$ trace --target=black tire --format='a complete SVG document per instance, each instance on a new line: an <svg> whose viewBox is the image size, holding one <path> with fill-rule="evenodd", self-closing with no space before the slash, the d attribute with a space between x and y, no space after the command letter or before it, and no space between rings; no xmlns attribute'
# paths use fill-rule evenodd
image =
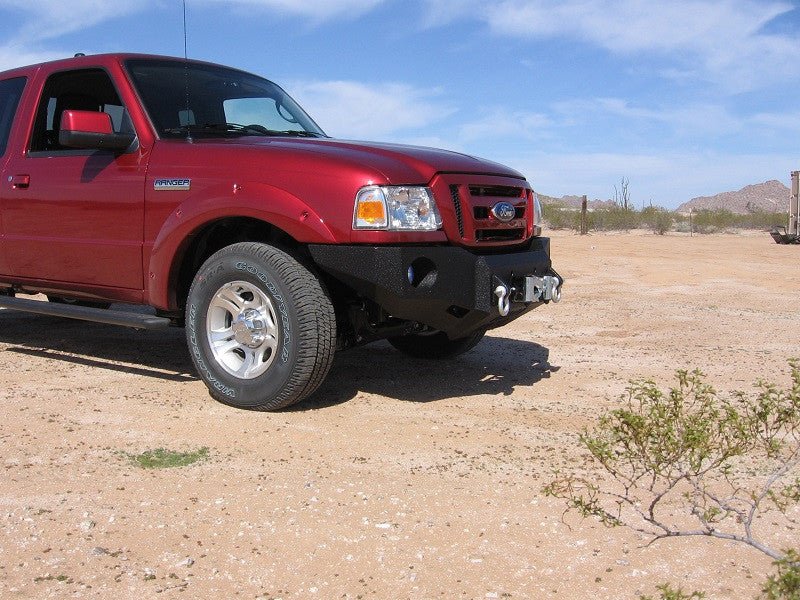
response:
<svg viewBox="0 0 800 600"><path fill-rule="evenodd" d="M241 408L260 410L276 410L303 400L319 387L330 369L335 351L336 325L332 303L318 279L289 254L267 244L247 242L231 245L212 255L197 272L188 295L185 320L187 340L191 357L200 376L206 384L212 397L223 403Z"/></svg>
<svg viewBox="0 0 800 600"><path fill-rule="evenodd" d="M403 353L416 358L429 359L448 359L456 357L470 350L480 342L485 334L485 330L479 330L465 337L451 340L441 331L428 334L415 334L389 338L390 344Z"/></svg>
<svg viewBox="0 0 800 600"><path fill-rule="evenodd" d="M57 296L47 295L48 301L52 303L63 304L67 304L75 306L103 309L107 309L112 305L109 302L93 301L70 299Z"/></svg>

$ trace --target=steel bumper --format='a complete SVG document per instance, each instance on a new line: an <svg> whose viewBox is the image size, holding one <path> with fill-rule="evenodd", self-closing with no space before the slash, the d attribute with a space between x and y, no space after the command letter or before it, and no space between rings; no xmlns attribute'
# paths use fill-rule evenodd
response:
<svg viewBox="0 0 800 600"><path fill-rule="evenodd" d="M395 318L418 322L445 332L453 339L463 337L478 329L500 327L543 303L558 300L563 281L552 268L549 252L549 238L536 237L525 249L499 254L475 254L461 247L447 246L392 246L310 245L309 250L316 265L331 276L347 285L360 295L374 301ZM546 286L539 288L533 286L545 280Z"/></svg>

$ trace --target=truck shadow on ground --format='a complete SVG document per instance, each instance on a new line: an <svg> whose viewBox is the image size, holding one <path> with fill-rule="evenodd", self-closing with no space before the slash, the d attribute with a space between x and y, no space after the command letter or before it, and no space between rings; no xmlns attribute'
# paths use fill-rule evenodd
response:
<svg viewBox="0 0 800 600"><path fill-rule="evenodd" d="M511 395L517 387L531 386L560 368L549 363L549 349L535 343L489 335L476 348L458 358L444 361L427 361L408 357L383 342L338 353L328 378L311 398L288 409L294 411L311 410L333 406L355 398L360 394L373 394L405 401L422 402L480 395ZM90 322L0 310L0 343L7 345L4 351L18 354L21 367L28 356L177 382L198 380L188 353L183 329L176 328L158 331L142 331Z"/></svg>
<svg viewBox="0 0 800 600"><path fill-rule="evenodd" d="M2 310L0 314L0 343L10 345L4 351L20 354L21 365L25 355L171 381L190 381L197 380L187 349L183 330L178 328L158 331L142 331L97 323Z"/></svg>
<svg viewBox="0 0 800 600"><path fill-rule="evenodd" d="M412 402L428 402L452 398L482 395L512 395L517 387L530 387L561 368L550 364L548 348L531 342L489 335L471 351L455 359L440 361L415 359L402 354L385 342L341 352L337 356L328 378L313 397L286 410L303 410L326 407L345 402L365 393Z"/></svg>

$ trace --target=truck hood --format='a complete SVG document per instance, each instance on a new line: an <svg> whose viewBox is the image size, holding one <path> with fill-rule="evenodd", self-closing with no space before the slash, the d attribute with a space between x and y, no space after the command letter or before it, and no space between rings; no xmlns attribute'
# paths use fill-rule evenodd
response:
<svg viewBox="0 0 800 600"><path fill-rule="evenodd" d="M351 152L361 154L366 158L370 156L376 156L396 162L419 173L428 182L435 174L443 172L458 173L471 173L514 177L524 179L522 174L501 164L464 154L445 150L425 147L395 144L387 144L371 142L329 140L310 140L317 143L342 152Z"/></svg>
<svg viewBox="0 0 800 600"><path fill-rule="evenodd" d="M524 179L522 174L501 164L456 152L432 148L407 145L318 138L269 137L265 138L247 136L239 138L220 140L197 140L195 142L243 146L287 153L295 152L309 159L314 154L320 159L349 163L380 172L389 183L400 184L427 183L438 173L464 173L503 176Z"/></svg>

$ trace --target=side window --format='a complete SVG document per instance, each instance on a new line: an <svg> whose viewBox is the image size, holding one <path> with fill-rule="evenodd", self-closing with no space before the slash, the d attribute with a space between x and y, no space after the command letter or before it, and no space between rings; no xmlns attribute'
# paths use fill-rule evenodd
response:
<svg viewBox="0 0 800 600"><path fill-rule="evenodd" d="M4 155L7 145L14 117L27 79L23 77L16 78L0 81L0 156Z"/></svg>
<svg viewBox="0 0 800 600"><path fill-rule="evenodd" d="M130 118L108 74L102 69L92 69L58 73L50 76L45 84L38 108L30 146L30 152L48 152L68 149L61 146L58 141L62 113L66 110L76 110L105 112L111 116L113 130L118 133L132 133L133 129Z"/></svg>

